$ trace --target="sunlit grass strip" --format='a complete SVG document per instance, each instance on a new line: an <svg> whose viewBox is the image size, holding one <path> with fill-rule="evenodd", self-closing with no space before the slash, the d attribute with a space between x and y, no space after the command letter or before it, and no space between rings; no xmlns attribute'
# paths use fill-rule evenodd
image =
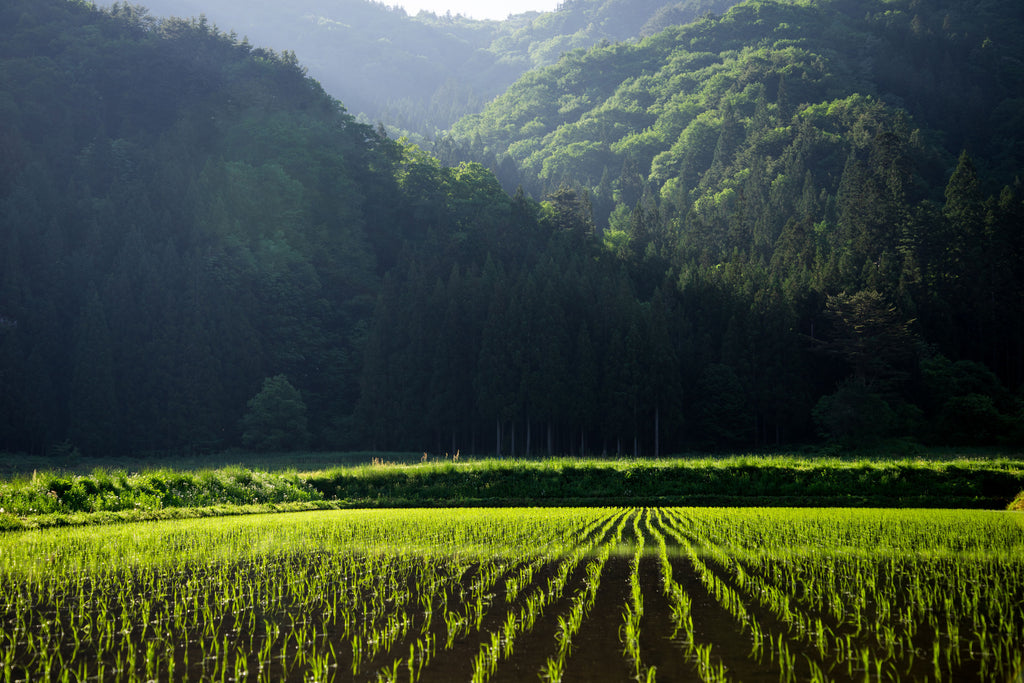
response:
<svg viewBox="0 0 1024 683"><path fill-rule="evenodd" d="M845 459L787 456L734 456L709 458L619 459L554 458L542 460L503 458L432 459L414 464L347 466L299 474L295 470L268 472L235 465L214 470L182 471L164 469L135 472L99 468L88 474L42 471L0 481L0 531L33 528L274 511L317 508L419 506L602 503L611 505L662 504L684 500L692 504L720 504L969 507L1005 508L1024 488L1024 459L997 457L936 457L916 459L864 458ZM330 462L326 455L295 458L297 464ZM338 454L338 462L352 462L350 455Z"/></svg>
<svg viewBox="0 0 1024 683"><path fill-rule="evenodd" d="M338 468L307 474L307 481L329 499L372 502L380 499L403 503L460 500L477 505L529 500L533 504L604 500L616 504L663 504L670 499L690 501L694 504L776 504L783 499L798 505L983 507L1004 508L1024 486L1024 460L1011 458L894 459L888 458L830 458L786 456L737 456L709 458L620 459L558 458L539 460L507 458L464 459L457 463L446 460L378 467Z"/></svg>
<svg viewBox="0 0 1024 683"><path fill-rule="evenodd" d="M294 471L274 473L233 466L220 469L189 472L159 469L138 473L98 468L89 474L71 474L47 471L0 482L0 511L12 516L30 516L87 512L157 511L167 508L198 508L222 505L249 505L298 503L322 500L323 496Z"/></svg>

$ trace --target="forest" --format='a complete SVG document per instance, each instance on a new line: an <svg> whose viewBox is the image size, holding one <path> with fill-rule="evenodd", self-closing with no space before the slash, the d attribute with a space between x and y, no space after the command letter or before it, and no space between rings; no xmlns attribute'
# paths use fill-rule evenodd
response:
<svg viewBox="0 0 1024 683"><path fill-rule="evenodd" d="M196 453L225 450L357 449L514 454L660 454L818 443L860 447L900 438L904 444L1020 446L1024 439L1024 189L1021 185L1024 75L1020 12L1014 1L828 0L747 3L677 25L667 9L643 39L582 47L525 74L504 93L434 142L417 145L362 122L308 74L294 51L261 47L199 18L158 18L139 6L117 3L106 9L75 0L11 0L0 7L0 451L60 455Z"/></svg>

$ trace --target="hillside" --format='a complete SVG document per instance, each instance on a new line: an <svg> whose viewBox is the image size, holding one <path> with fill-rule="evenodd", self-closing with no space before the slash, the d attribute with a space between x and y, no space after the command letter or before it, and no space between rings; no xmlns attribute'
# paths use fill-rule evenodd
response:
<svg viewBox="0 0 1024 683"><path fill-rule="evenodd" d="M786 155L802 126L849 140L852 121L842 122L828 107L877 111L874 116L900 122L900 144L912 144L922 157L912 168L928 190L940 190L960 151L966 148L982 166L986 181L1011 182L1023 162L1017 138L1024 49L1015 33L1022 23L1018 7L1012 2L982 3L943 2L822 0L818 2L746 2L718 18L711 16L692 24L670 28L635 45L610 45L568 55L555 65L526 75L479 115L466 117L454 128L454 141L481 157L510 158L520 169L523 186L540 193L557 188L566 177L598 194L610 190L631 209L643 185L681 211L705 195L698 187L718 192L748 168L751 156L762 157L768 167ZM835 182L847 149L831 159L813 160L808 166L827 164ZM727 146L715 153L721 133Z"/></svg>
<svg viewBox="0 0 1024 683"><path fill-rule="evenodd" d="M995 423L974 423L976 416L1019 410L968 378L980 361L1014 392L1023 382L1022 288L1020 95L1024 90L1024 46L1017 38L1022 19L1016 3L822 2L805 3L746 2L723 15L668 29L635 45L612 45L566 55L558 64L527 74L480 114L461 120L452 131L453 158L477 158L494 168L506 189L520 185L537 196L573 191L592 209L598 241L630 266L641 297L666 281L679 292L690 318L682 326L711 350L705 362L725 365L715 387L733 386L734 409L759 415L743 431L760 430L769 441L773 422L805 399L819 429L833 435L871 428L908 430L924 416L943 414L960 438L988 438ZM810 363L844 359L845 366L793 373L796 347ZM934 391L955 386L966 393L941 410ZM960 379L934 377L954 368ZM687 414L704 409L698 400Z"/></svg>
<svg viewBox="0 0 1024 683"><path fill-rule="evenodd" d="M304 0L284 3L261 0L148 0L145 5L155 17L205 17L208 21L261 47L293 51L329 94L344 101L352 113L414 136L435 137L465 114L478 112L530 68L555 62L564 52L601 43L629 40L666 23L689 21L710 10L722 11L736 0L645 0L641 2L618 0L575 0L565 3L555 12L522 14L501 22L472 20L459 16L437 16L430 13L408 16L402 9L369 0Z"/></svg>
<svg viewBox="0 0 1024 683"><path fill-rule="evenodd" d="M724 16L666 29L634 45L598 46L528 75L481 115L456 126L466 152L530 181L531 144L553 172L526 184L545 199L503 192L498 178L477 162L446 166L428 153L363 124L307 74L295 53L258 47L202 19L160 19L125 4L105 10L68 0L11 0L0 11L0 450L56 457L131 454L144 459L241 447L262 451L363 449L477 453L661 453L770 446L826 438L841 447L899 437L933 444L1008 445L1024 443L1024 301L1024 193L1014 177L1022 147L1013 120L1021 75L1012 6L989 3L966 16L935 6L908 18L891 3L893 29L861 3L743 4ZM921 51L908 76L873 68L862 46L887 59L893 50ZM941 80L917 79L936 72L934 49L949 55ZM926 36L905 49L904 24ZM767 25L785 37L762 46Z"/></svg>
<svg viewBox="0 0 1024 683"><path fill-rule="evenodd" d="M821 433L915 431L942 414L944 438L990 439L1002 419L1020 419L1009 394L1024 382L1022 292L1020 93L1024 91L1024 47L1017 38L1022 19L1016 3L823 2L746 2L717 17L667 29L634 45L607 45L567 55L553 66L528 73L482 112L459 121L446 143L448 157L477 159L494 169L504 187L554 199L572 194L592 219L595 240L629 266L635 293L654 308L658 287L669 287L677 297L666 313L684 383L695 391L669 391L692 426L676 428L699 439L710 415L747 415L703 434L706 439L771 439L808 431L810 414ZM656 423L658 401L646 396L647 425ZM954 386L961 397L937 397Z"/></svg>
<svg viewBox="0 0 1024 683"><path fill-rule="evenodd" d="M349 443L365 334L383 274L422 230L400 176L417 167L416 155L359 123L305 74L294 55L255 47L200 20L162 20L121 4L106 12L82 2L21 0L0 7L0 395L0 451L112 453L221 448L242 442L247 404L268 380L280 376L300 387L304 401L300 429L261 447ZM448 196L436 188L453 173L434 168L437 178L420 180L446 221ZM482 177L480 187L455 182L465 201L492 189ZM249 426L264 437L268 428Z"/></svg>

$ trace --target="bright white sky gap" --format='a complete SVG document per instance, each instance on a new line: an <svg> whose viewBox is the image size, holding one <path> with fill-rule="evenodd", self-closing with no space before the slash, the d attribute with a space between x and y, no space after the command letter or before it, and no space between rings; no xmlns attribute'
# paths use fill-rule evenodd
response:
<svg viewBox="0 0 1024 683"><path fill-rule="evenodd" d="M409 15L414 16L421 10L431 11L442 17L450 10L453 15L461 14L476 19L487 19L504 20L510 15L531 11L554 11L561 0L385 0L385 4L403 6Z"/></svg>

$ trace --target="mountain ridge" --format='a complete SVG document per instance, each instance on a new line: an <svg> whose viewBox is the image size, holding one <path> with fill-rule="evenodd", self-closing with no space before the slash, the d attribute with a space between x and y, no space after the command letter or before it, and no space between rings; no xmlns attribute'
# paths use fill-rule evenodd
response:
<svg viewBox="0 0 1024 683"><path fill-rule="evenodd" d="M650 0L628 3L618 0L576 0L562 4L556 12L518 14L500 22L471 20L461 16L440 16L423 12L416 16L373 0L345 0L333 3L309 0L300 3L240 2L233 0L149 0L147 6L155 16L203 17L225 29L247 37L255 44L274 49L295 51L310 73L335 97L345 102L351 112L373 123L382 122L394 131L424 140L434 138L464 114L477 111L529 69L555 61L565 51L609 41L634 39L650 22L664 21L668 9L676 19L697 17L708 10L724 8L736 0Z"/></svg>

